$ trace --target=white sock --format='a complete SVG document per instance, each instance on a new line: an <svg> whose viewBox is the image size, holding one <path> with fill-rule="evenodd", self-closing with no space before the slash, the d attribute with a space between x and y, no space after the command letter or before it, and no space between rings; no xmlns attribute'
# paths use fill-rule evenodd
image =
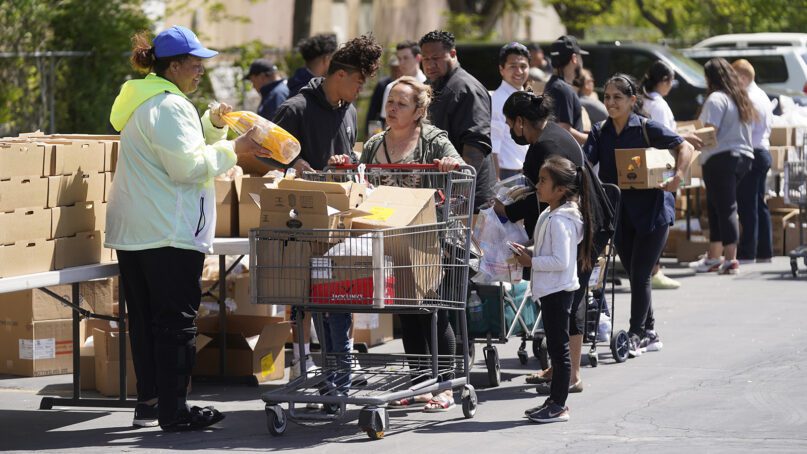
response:
<svg viewBox="0 0 807 454"><path fill-rule="evenodd" d="M299 344L297 343L293 343L292 346L293 358L293 362L299 362L300 358L299 348Z"/></svg>
<svg viewBox="0 0 807 454"><path fill-rule="evenodd" d="M304 348L305 356L308 357L310 356L310 343L306 343L305 345L304 343Z"/></svg>
<svg viewBox="0 0 807 454"><path fill-rule="evenodd" d="M354 339L352 338L350 338L348 342L348 351L351 352L353 351L354 347Z"/></svg>

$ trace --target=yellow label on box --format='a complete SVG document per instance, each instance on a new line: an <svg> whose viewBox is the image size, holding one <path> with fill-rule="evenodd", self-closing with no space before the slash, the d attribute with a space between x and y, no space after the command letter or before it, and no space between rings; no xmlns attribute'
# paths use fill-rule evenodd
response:
<svg viewBox="0 0 807 454"><path fill-rule="evenodd" d="M386 221L393 215L395 210L393 208L385 207L380 207L376 206L369 209L370 215L362 217L367 220L382 221Z"/></svg>
<svg viewBox="0 0 807 454"><path fill-rule="evenodd" d="M260 362L262 379L274 373L275 368L274 367L274 360L271 352L266 355L262 357Z"/></svg>

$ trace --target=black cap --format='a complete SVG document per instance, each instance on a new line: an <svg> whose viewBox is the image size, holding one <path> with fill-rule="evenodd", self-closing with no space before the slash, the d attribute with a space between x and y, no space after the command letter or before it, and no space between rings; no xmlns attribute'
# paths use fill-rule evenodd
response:
<svg viewBox="0 0 807 454"><path fill-rule="evenodd" d="M563 35L551 44L550 51L550 56L552 60L552 64L557 67L565 65L573 54L584 55L588 55L588 52L581 49L575 37L571 35ZM554 64L557 60L560 64Z"/></svg>
<svg viewBox="0 0 807 454"><path fill-rule="evenodd" d="M267 60L263 59L256 59L251 63L249 70L245 76L244 75L244 80L248 80L250 76L266 73L272 73L278 70L277 66L273 64Z"/></svg>

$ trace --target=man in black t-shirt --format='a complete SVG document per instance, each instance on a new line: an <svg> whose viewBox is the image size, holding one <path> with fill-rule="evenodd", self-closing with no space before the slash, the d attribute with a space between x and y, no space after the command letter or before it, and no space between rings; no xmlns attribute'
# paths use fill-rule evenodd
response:
<svg viewBox="0 0 807 454"><path fill-rule="evenodd" d="M545 86L544 93L549 95L553 99L555 108L555 120L558 125L569 131L578 143L582 144L586 143L587 135L583 132L582 113L582 107L577 94L570 84L579 76L583 66L582 56L589 53L580 48L575 37L570 35L563 35L553 42L550 48L550 55L553 68L553 75Z"/></svg>

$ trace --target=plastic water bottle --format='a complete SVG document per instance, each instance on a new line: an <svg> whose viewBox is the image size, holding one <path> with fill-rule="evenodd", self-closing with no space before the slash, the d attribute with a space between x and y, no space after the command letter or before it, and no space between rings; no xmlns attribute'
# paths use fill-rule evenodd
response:
<svg viewBox="0 0 807 454"><path fill-rule="evenodd" d="M478 294L476 290L472 290L471 294L468 300L467 309L470 315L470 319L472 323L480 323L483 319L483 308L481 299Z"/></svg>

